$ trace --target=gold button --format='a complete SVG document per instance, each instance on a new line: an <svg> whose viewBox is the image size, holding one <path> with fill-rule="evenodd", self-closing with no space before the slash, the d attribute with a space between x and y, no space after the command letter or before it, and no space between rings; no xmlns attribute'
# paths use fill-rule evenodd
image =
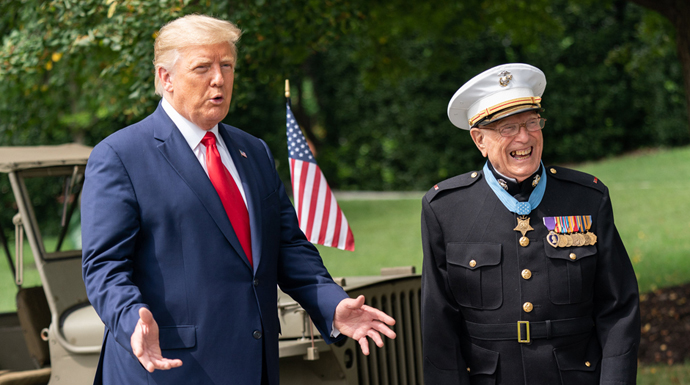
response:
<svg viewBox="0 0 690 385"><path fill-rule="evenodd" d="M530 312L533 310L533 304L530 302L525 302L523 305L523 309L524 311L529 313Z"/></svg>
<svg viewBox="0 0 690 385"><path fill-rule="evenodd" d="M467 372L470 372L471 371L470 367L467 367Z"/></svg>
<svg viewBox="0 0 690 385"><path fill-rule="evenodd" d="M588 361L586 361L585 364L585 366L590 367L591 365L592 364Z"/></svg>
<svg viewBox="0 0 690 385"><path fill-rule="evenodd" d="M472 178L476 178L478 174L477 172L473 172L471 175Z"/></svg>
<svg viewBox="0 0 690 385"><path fill-rule="evenodd" d="M475 260L471 260L469 263L470 268L471 267L475 267L477 263L476 262Z"/></svg>
<svg viewBox="0 0 690 385"><path fill-rule="evenodd" d="M552 174L556 174L557 172L558 171L554 168L551 168L550 171Z"/></svg>
<svg viewBox="0 0 690 385"><path fill-rule="evenodd" d="M519 243L522 247L526 247L528 246L530 242L528 238L524 236L519 239Z"/></svg>
<svg viewBox="0 0 690 385"><path fill-rule="evenodd" d="M524 278L526 280L530 279L532 275L531 271L529 269L525 269L521 272L522 278Z"/></svg>
<svg viewBox="0 0 690 385"><path fill-rule="evenodd" d="M575 253L570 253L570 255L569 256L571 260L576 260L576 258L577 258Z"/></svg>

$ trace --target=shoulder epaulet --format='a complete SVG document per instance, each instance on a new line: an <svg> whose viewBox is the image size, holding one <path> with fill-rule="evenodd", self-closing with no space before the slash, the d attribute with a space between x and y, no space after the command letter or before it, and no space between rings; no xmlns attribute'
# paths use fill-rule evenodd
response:
<svg viewBox="0 0 690 385"><path fill-rule="evenodd" d="M553 177L560 180L572 182L604 192L607 189L603 182L594 176L583 172L558 166L547 167L547 173L549 177Z"/></svg>
<svg viewBox="0 0 690 385"><path fill-rule="evenodd" d="M466 187L472 185L483 177L483 171L472 171L467 173L456 176L445 180L433 186L425 195L425 199L430 202L441 192L444 191Z"/></svg>

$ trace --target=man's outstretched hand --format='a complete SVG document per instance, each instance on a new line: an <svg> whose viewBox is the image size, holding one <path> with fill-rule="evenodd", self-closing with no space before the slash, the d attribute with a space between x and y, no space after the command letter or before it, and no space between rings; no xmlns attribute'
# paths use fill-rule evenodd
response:
<svg viewBox="0 0 690 385"><path fill-rule="evenodd" d="M383 341L379 333L381 333L393 340L397 334L388 327L395 324L395 320L383 312L379 310L364 304L365 300L364 296L361 295L355 299L347 298L342 300L338 305L335 311L334 322L334 326L343 334L359 342L363 354L369 355L369 348L367 336L373 340L379 348L383 346Z"/></svg>
<svg viewBox="0 0 690 385"><path fill-rule="evenodd" d="M182 366L182 361L178 359L167 359L162 357L159 341L159 328L149 309L143 307L138 310L140 318L135 327L130 340L133 352L145 369L149 372L156 370L166 370L177 367Z"/></svg>

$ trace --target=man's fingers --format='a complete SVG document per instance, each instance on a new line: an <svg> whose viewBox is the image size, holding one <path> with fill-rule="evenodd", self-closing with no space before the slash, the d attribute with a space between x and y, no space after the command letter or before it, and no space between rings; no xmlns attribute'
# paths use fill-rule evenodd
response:
<svg viewBox="0 0 690 385"><path fill-rule="evenodd" d="M153 320L153 316L149 309L142 306L139 310L139 315L142 322L146 324L150 324Z"/></svg>
<svg viewBox="0 0 690 385"><path fill-rule="evenodd" d="M366 337L363 337L358 340L360 346L363 354L368 356L369 354L369 350L368 341Z"/></svg>
<svg viewBox="0 0 690 385"><path fill-rule="evenodd" d="M383 347L384 344L382 339L380 335L376 330L372 329L366 334L374 341L374 342L379 348Z"/></svg>
<svg viewBox="0 0 690 385"><path fill-rule="evenodd" d="M395 319L388 315L384 312L378 309L371 307L367 305L362 305L362 309L370 314L374 320L377 320L391 326L395 324Z"/></svg>
<svg viewBox="0 0 690 385"><path fill-rule="evenodd" d="M396 337L396 333L387 326L384 324L380 322L375 322L374 328L379 332L383 334L387 337L391 339L395 339Z"/></svg>

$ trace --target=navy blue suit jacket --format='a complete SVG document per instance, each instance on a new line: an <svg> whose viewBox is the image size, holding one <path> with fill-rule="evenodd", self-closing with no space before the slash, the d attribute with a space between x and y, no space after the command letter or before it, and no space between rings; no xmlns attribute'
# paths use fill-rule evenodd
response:
<svg viewBox="0 0 690 385"><path fill-rule="evenodd" d="M95 147L88 162L82 201L83 275L89 299L106 326L96 383L111 384L258 384L261 377L263 348L270 384L278 383L278 338L280 327L277 312L277 284L308 311L324 338L329 342L335 307L347 295L330 277L317 251L300 230L295 213L275 169L272 155L264 142L234 127L220 124L219 130L239 173L247 199L251 230L254 267L250 266L212 184L181 133L160 106L155 112L140 122L114 133ZM132 353L130 337L139 318L138 311L142 306L150 309L160 328L160 344L165 358L181 358L184 366L168 371L146 372Z"/></svg>

